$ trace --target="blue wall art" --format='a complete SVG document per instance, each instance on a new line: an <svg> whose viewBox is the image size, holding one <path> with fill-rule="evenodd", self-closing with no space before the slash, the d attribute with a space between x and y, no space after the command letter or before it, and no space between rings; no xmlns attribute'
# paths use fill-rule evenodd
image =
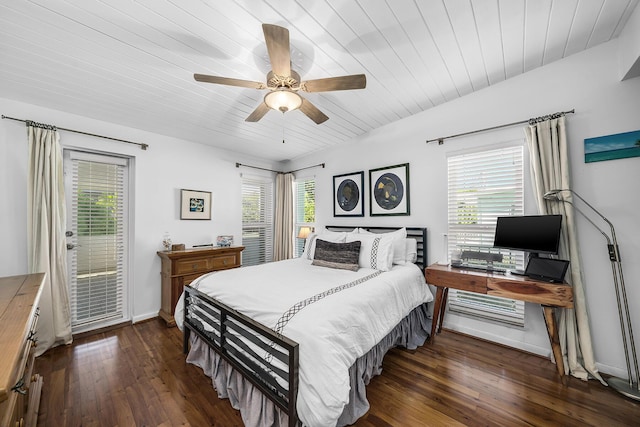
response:
<svg viewBox="0 0 640 427"><path fill-rule="evenodd" d="M636 157L640 157L640 130L586 139L584 140L585 158L585 163Z"/></svg>

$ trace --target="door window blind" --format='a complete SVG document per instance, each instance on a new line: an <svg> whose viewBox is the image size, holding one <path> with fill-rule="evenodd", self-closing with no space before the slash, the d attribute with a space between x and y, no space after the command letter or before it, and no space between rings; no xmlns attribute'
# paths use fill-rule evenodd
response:
<svg viewBox="0 0 640 427"><path fill-rule="evenodd" d="M129 316L126 304L125 271L127 228L126 220L127 204L127 159L122 159L84 153L72 153L70 161L72 170L71 187L71 230L73 234L74 250L70 250L70 299L72 318L72 327L74 331L87 330L120 320L125 320Z"/></svg>
<svg viewBox="0 0 640 427"><path fill-rule="evenodd" d="M245 248L242 253L243 265L255 265L272 261L273 257L273 179L265 177L248 177L242 176L242 241Z"/></svg>
<svg viewBox="0 0 640 427"><path fill-rule="evenodd" d="M315 223L315 179L304 179L302 180L295 181L295 208L296 236L297 236L301 226L314 227ZM303 252L306 239L296 238L295 256L299 257Z"/></svg>
<svg viewBox="0 0 640 427"><path fill-rule="evenodd" d="M518 145L483 151L448 156L448 246L449 256L454 251L471 251L503 254L503 262L492 265L509 269L523 268L524 254L518 251L500 250L493 248L493 242L497 216L524 215L523 145ZM450 289L449 294L449 306L451 310L518 325L524 325L524 302Z"/></svg>

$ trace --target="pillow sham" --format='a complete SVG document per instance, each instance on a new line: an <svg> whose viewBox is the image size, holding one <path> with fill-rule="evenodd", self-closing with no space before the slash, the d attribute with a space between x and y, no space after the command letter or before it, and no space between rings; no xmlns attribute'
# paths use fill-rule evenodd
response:
<svg viewBox="0 0 640 427"><path fill-rule="evenodd" d="M331 242L318 238L316 242L314 257L312 264L317 266L355 271L359 270L359 255L361 246L361 242L357 241L346 243L337 243Z"/></svg>
<svg viewBox="0 0 640 427"><path fill-rule="evenodd" d="M406 252L405 255L406 263L415 263L417 260L417 240L413 238L407 238L405 241L405 248Z"/></svg>
<svg viewBox="0 0 640 427"><path fill-rule="evenodd" d="M343 232L336 232L326 231L321 234L315 233L310 233L305 243L305 248L301 257L305 259L312 260L314 259L314 256L316 244L316 240L320 238L326 241L340 243L344 243L347 235L347 233Z"/></svg>
<svg viewBox="0 0 640 427"><path fill-rule="evenodd" d="M391 236L393 239L393 264L404 264L408 261L406 257L406 251L405 242L407 234L405 227L396 230L391 232L383 233L373 233L362 228L358 228L358 233L363 234L369 234L385 236Z"/></svg>
<svg viewBox="0 0 640 427"><path fill-rule="evenodd" d="M346 242L361 241L360 253L358 262L360 267L369 268L384 271L390 271L393 261L393 237L383 234L372 234L352 234L347 236Z"/></svg>

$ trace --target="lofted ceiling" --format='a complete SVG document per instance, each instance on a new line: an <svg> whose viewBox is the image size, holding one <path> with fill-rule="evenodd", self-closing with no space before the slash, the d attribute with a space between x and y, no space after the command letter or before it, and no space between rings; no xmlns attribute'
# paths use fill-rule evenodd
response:
<svg viewBox="0 0 640 427"><path fill-rule="evenodd" d="M0 97L7 98L226 149L273 161L290 160L347 142L371 130L495 84L617 37L639 0L222 0L0 0ZM197 82L192 75L198 73L264 82L270 69L261 23L277 24L290 30L292 68L305 80L364 73L367 80L366 89L303 94L330 119L318 126L300 111L283 113L271 110L256 124L244 121L261 102L267 91ZM57 125L73 127L72 122ZM11 117L11 111L0 112Z"/></svg>

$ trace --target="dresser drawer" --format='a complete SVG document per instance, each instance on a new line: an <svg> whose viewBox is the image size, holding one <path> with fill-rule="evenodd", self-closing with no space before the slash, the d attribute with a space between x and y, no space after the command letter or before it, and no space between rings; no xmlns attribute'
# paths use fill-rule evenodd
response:
<svg viewBox="0 0 640 427"><path fill-rule="evenodd" d="M235 267L239 266L238 257L233 254L228 255L215 257L211 259L212 263L212 267L215 269L221 269Z"/></svg>
<svg viewBox="0 0 640 427"><path fill-rule="evenodd" d="M213 262L212 258L194 258L181 260L176 261L175 266L174 275L181 275L198 272L206 272L210 270L213 266Z"/></svg>

